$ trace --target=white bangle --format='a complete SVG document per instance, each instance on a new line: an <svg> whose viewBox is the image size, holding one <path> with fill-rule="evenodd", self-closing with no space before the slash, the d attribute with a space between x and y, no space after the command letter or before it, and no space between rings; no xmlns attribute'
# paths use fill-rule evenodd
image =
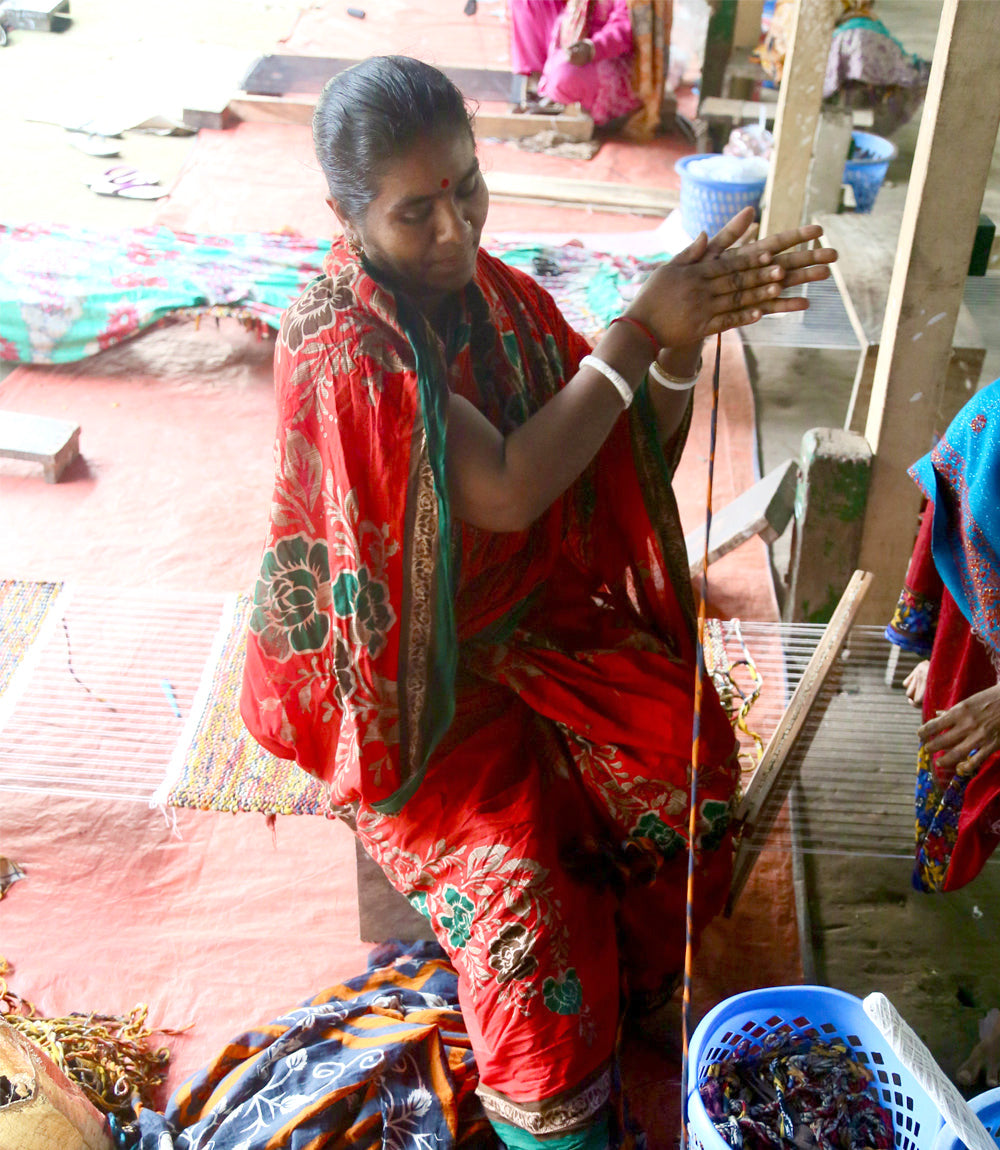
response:
<svg viewBox="0 0 1000 1150"><path fill-rule="evenodd" d="M691 389L697 382L700 377L702 366L702 359L700 356L698 363L692 376L684 378L672 375L664 371L658 364L657 360L652 361L648 370L651 377L661 386L670 390L683 391Z"/></svg>
<svg viewBox="0 0 1000 1150"><path fill-rule="evenodd" d="M583 357L580 362L580 367L589 367L601 374L613 385L620 395L625 409L629 407L633 398L633 390L623 376L608 364L594 355L588 354Z"/></svg>

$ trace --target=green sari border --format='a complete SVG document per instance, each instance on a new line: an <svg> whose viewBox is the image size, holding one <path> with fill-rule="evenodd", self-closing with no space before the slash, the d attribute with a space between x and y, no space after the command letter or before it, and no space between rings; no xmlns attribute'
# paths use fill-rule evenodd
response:
<svg viewBox="0 0 1000 1150"><path fill-rule="evenodd" d="M401 763L404 781L391 796L371 805L380 813L392 815L398 813L422 782L431 755L452 722L455 711L455 683L458 659L455 608L457 573L451 542L451 516L447 488L445 460L448 391L427 337L427 324L423 317L401 298L397 296L398 313L402 329L414 353L419 402L437 512L437 532L430 598L431 617L424 703L417 718L419 730L408 730L411 763Z"/></svg>

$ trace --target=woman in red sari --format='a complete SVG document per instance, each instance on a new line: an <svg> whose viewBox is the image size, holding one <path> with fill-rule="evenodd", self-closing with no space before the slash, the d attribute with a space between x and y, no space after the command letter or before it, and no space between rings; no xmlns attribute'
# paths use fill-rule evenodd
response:
<svg viewBox="0 0 1000 1150"><path fill-rule="evenodd" d="M683 443L704 335L806 303L778 298L782 286L824 277L835 252L785 250L819 234L811 227L727 251L752 222L747 212L710 243L705 237L656 273L592 351L537 284L478 248L489 203L463 98L438 71L414 60L392 56L363 62L329 82L316 109L313 134L345 240L335 242L322 273L285 315L274 358L279 412L275 492L249 636L242 711L259 742L330 783L332 804L393 882L428 918L456 968L487 1114L507 1146L596 1150L607 1145L610 1074L624 979L639 1007L672 990L682 963L695 639L692 598L670 477ZM710 683L706 681L696 843L698 928L725 902L730 866L729 812L738 780L732 732Z"/></svg>

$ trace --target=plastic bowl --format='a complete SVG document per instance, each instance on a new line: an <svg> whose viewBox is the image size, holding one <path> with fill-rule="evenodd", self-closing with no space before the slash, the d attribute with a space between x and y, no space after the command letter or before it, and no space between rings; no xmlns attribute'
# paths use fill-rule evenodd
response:
<svg viewBox="0 0 1000 1150"><path fill-rule="evenodd" d="M854 155L846 161L843 180L850 185L854 193L856 209L859 213L871 212L888 170L889 165L899 152L897 146L889 140L875 134L859 131L852 131Z"/></svg>

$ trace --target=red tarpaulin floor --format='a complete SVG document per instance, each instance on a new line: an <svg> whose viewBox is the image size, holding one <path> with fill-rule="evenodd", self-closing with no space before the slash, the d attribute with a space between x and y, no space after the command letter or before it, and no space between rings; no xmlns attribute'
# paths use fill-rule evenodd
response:
<svg viewBox="0 0 1000 1150"><path fill-rule="evenodd" d="M262 816L148 809L135 803L5 792L0 807L0 850L27 872L0 903L0 952L13 966L8 985L47 1013L124 1012L146 1001L153 1026L191 1028L171 1039L170 1088L206 1061L228 1037L363 969L368 946L359 940L352 840L344 826L316 817L279 817L272 833ZM270 491L273 424L269 344L227 321L162 328L80 364L59 368L19 368L0 385L0 406L76 420L82 425L81 457L59 485L46 485L32 465L0 460L0 577L225 592L249 589L263 540ZM234 131L202 133L171 196L158 207L158 222L191 232L292 231L319 237L331 235L333 222L306 128L244 124ZM695 969L696 1012L741 989L797 981L801 976L789 859L764 854L731 920L720 920L709 932ZM525 153L509 144L484 144L480 151L486 169L675 187L674 158L691 150L671 136L648 146L608 143L587 163ZM715 487L718 508L757 478L753 400L738 336L726 340ZM756 538L712 567L711 609L719 615L771 620L777 617L766 548ZM680 1067L636 1043L626 1050L627 1079L654 1149L676 1144ZM651 229L655 219L497 202L492 209L487 231L622 232ZM696 394L695 420L676 484L683 520L689 530L704 516L709 398L703 385ZM499 62L494 12L483 3L476 24L452 0L460 35L484 40L478 48L454 41L455 61L472 67ZM328 55L339 17L330 6L306 12L279 50ZM392 21L406 41L379 42L377 51L417 49L420 9L401 3ZM352 54L360 56L376 21L350 21Z"/></svg>

